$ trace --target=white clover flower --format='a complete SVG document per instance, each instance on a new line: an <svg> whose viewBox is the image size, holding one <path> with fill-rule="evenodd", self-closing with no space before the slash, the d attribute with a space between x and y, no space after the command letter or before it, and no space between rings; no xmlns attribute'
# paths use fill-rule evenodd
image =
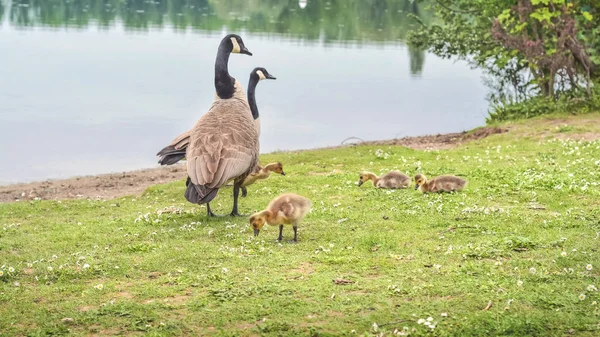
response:
<svg viewBox="0 0 600 337"><path fill-rule="evenodd" d="M99 284L94 287L94 288L98 290L102 290L103 288L103 284Z"/></svg>
<svg viewBox="0 0 600 337"><path fill-rule="evenodd" d="M582 294L579 295L579 299L583 301L584 299L585 301L586 295L582 293Z"/></svg>
<svg viewBox="0 0 600 337"><path fill-rule="evenodd" d="M522 280L518 280L517 282L517 286L521 287L523 285L523 281Z"/></svg>
<svg viewBox="0 0 600 337"><path fill-rule="evenodd" d="M425 319L421 319L423 318L420 319L416 322L420 325L426 322Z"/></svg>
<svg viewBox="0 0 600 337"><path fill-rule="evenodd" d="M587 290L590 291L598 291L598 290L594 285L590 284L589 286L588 284Z"/></svg>
<svg viewBox="0 0 600 337"><path fill-rule="evenodd" d="M53 267L49 266L47 268L48 271L53 271Z"/></svg>
<svg viewBox="0 0 600 337"><path fill-rule="evenodd" d="M439 315L442 317L448 317L448 313L447 312L443 312Z"/></svg>
<svg viewBox="0 0 600 337"><path fill-rule="evenodd" d="M591 271L593 268L594 267L590 264L587 264L586 266L586 270Z"/></svg>
<svg viewBox="0 0 600 337"><path fill-rule="evenodd" d="M9 267L8 270L9 273L12 273L16 270L12 267Z"/></svg>
<svg viewBox="0 0 600 337"><path fill-rule="evenodd" d="M536 269L532 267L529 269L529 270L531 274L536 274Z"/></svg>
<svg viewBox="0 0 600 337"><path fill-rule="evenodd" d="M564 257L568 256L567 255L567 253L568 252L565 251L561 252L561 256Z"/></svg>
<svg viewBox="0 0 600 337"><path fill-rule="evenodd" d="M86 264L83 265L83 269L87 269L90 268L90 265L86 263Z"/></svg>

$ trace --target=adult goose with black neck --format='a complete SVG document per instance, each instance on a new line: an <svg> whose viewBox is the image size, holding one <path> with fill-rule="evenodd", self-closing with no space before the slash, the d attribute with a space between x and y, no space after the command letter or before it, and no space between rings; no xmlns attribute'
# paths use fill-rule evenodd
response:
<svg viewBox="0 0 600 337"><path fill-rule="evenodd" d="M190 134L191 130L180 135L176 138L166 147L156 154L160 157L159 164L164 165L172 165L185 158L187 147L189 144ZM253 69L250 75L247 91L247 98L259 137L261 131L258 108L256 102L256 98L255 93L258 82L265 79L277 79L273 76L263 67L258 67ZM241 88L237 88L236 90L241 90Z"/></svg>
<svg viewBox="0 0 600 337"><path fill-rule="evenodd" d="M189 142L186 151L188 180L187 178L185 197L189 202L199 204L207 204L207 212L209 216L214 216L209 203L217 195L219 188L233 178L234 183L233 194L234 200L231 215L238 216L238 199L241 186L244 180L256 165L258 161L259 149L259 140L250 109L244 93L238 81L229 75L227 66L230 53L240 53L252 55L246 48L241 38L233 33L225 37L220 43L215 64L215 87L218 98L190 131Z"/></svg>

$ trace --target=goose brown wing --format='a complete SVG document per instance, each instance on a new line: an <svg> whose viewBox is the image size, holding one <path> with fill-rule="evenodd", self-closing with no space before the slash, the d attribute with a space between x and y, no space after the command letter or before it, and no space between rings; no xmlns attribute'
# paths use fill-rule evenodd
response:
<svg viewBox="0 0 600 337"><path fill-rule="evenodd" d="M229 180L245 175L256 165L259 151L258 137L247 102L235 99L219 100L214 102L210 110L199 120L190 133L190 142L186 152L188 176L193 184L205 186L211 188L217 188L223 185Z"/></svg>

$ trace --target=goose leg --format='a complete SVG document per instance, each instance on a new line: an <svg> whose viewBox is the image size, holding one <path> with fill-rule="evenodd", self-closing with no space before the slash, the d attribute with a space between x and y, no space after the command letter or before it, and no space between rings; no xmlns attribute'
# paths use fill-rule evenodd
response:
<svg viewBox="0 0 600 337"><path fill-rule="evenodd" d="M294 224L293 227L294 233L294 237L293 241L296 242L297 242L297 225Z"/></svg>
<svg viewBox="0 0 600 337"><path fill-rule="evenodd" d="M240 189L243 182L243 179L242 181L234 183L233 194L234 200L232 212L229 214L232 216L241 216L238 211L238 201Z"/></svg>
<svg viewBox="0 0 600 337"><path fill-rule="evenodd" d="M279 234L278 241L282 241L283 238L282 233L283 229L283 225L280 225L279 228Z"/></svg>
<svg viewBox="0 0 600 337"><path fill-rule="evenodd" d="M241 188L242 193L242 197L246 197L247 195L247 188L243 186Z"/></svg>
<svg viewBox="0 0 600 337"><path fill-rule="evenodd" d="M207 203L207 216L210 217L214 217L216 216L212 211L210 207L210 203Z"/></svg>

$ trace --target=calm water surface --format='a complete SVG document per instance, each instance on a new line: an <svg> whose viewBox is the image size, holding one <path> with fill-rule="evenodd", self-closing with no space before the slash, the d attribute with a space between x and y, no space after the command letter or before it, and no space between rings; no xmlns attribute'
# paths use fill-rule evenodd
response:
<svg viewBox="0 0 600 337"><path fill-rule="evenodd" d="M335 145L352 136L367 140L465 130L484 124L487 106L481 74L466 65L408 48L402 41L412 24L406 13L416 14L427 23L432 15L408 0L338 1L210 0L156 0L152 1L92 0L0 1L0 154L0 184L121 171L157 166L155 153L180 133L189 129L208 108L214 98L213 71L216 49L222 36L230 32L239 33L255 56L231 55L229 72L246 86L250 70L262 65L277 77L277 81L262 81L257 88L257 99L262 121L261 152Z"/></svg>

